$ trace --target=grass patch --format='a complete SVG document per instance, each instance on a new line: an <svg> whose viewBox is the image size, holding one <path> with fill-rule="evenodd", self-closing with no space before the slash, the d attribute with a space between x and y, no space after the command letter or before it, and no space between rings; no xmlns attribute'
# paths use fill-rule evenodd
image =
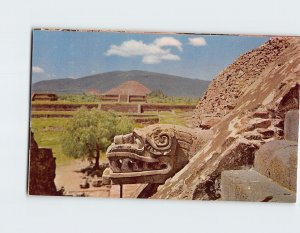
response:
<svg viewBox="0 0 300 233"><path fill-rule="evenodd" d="M67 165L76 160L71 157L64 154L61 147L61 139L64 128L70 119L66 118L31 118L31 128L34 134L34 137L39 146L39 147L50 148L52 149L53 154L56 159L56 165L58 166L63 165ZM102 152L100 158L100 162L107 162L105 152ZM54 112L55 114L58 112ZM140 125L135 125L138 126Z"/></svg>
<svg viewBox="0 0 300 233"><path fill-rule="evenodd" d="M147 96L147 103L156 104L174 105L195 105L199 102L199 98L186 97L168 96Z"/></svg>
<svg viewBox="0 0 300 233"><path fill-rule="evenodd" d="M159 112L158 117L159 115L159 123L162 124L172 124L184 126L187 126L186 119L185 121L184 116L180 116L174 112Z"/></svg>
<svg viewBox="0 0 300 233"><path fill-rule="evenodd" d="M81 102L88 103L93 103L101 101L101 96L97 95L88 95L84 93L82 94L58 94L58 97L60 101L65 101L77 103L83 103Z"/></svg>
<svg viewBox="0 0 300 233"><path fill-rule="evenodd" d="M61 145L61 136L64 129L64 127L67 123L69 119L61 118L50 119L48 118L35 118L31 120L31 128L34 133L35 140L36 140L40 148L41 147L51 148L53 152L54 157L56 157L56 164L59 165L65 165L70 163L74 159L66 155L62 152Z"/></svg>

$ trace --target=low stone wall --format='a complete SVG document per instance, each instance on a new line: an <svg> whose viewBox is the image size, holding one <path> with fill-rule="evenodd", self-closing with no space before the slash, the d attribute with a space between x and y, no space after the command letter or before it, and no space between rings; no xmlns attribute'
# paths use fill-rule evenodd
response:
<svg viewBox="0 0 300 233"><path fill-rule="evenodd" d="M104 111L113 110L111 111L122 112L139 113L139 105L137 104L119 104L115 103L117 104L99 104L99 109L100 109Z"/></svg>
<svg viewBox="0 0 300 233"><path fill-rule="evenodd" d="M33 103L31 107L31 110L34 111L74 111L82 107L86 107L87 109L98 108L98 104L35 104Z"/></svg>
<svg viewBox="0 0 300 233"><path fill-rule="evenodd" d="M134 118L134 120L137 124L138 123L145 125L155 124L159 123L159 119L158 117L156 118Z"/></svg>
<svg viewBox="0 0 300 233"><path fill-rule="evenodd" d="M169 105L151 104L142 104L141 107L141 112L152 111L168 111L177 110L188 111L192 111L196 108L195 107L194 105Z"/></svg>
<svg viewBox="0 0 300 233"><path fill-rule="evenodd" d="M32 114L31 117L34 118L71 118L74 116L70 114Z"/></svg>
<svg viewBox="0 0 300 233"><path fill-rule="evenodd" d="M177 110L188 111L192 111L196 108L195 107L194 105L173 105L151 104L117 104L119 103L111 104L105 104L107 103L99 104L38 104L32 103L31 110L34 111L74 111L82 107L86 107L87 109L98 108L104 111L113 110L111 111L121 112L136 113L140 113L152 111L170 111Z"/></svg>

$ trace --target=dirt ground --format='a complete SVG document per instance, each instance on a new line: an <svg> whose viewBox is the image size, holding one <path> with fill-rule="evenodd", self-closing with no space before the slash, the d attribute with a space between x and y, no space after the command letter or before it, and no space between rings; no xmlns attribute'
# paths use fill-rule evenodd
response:
<svg viewBox="0 0 300 233"><path fill-rule="evenodd" d="M58 190L64 187L66 195L75 196L101 197L110 198L120 198L120 185L107 185L99 187L92 187L90 184L90 188L86 189L81 189L79 185L81 181L84 176L84 174L80 172L80 169L87 167L89 163L84 161L76 160L69 165L57 166L56 170L56 174L55 183ZM133 198L136 191L140 185L138 184L130 184L128 185L123 185L123 198Z"/></svg>

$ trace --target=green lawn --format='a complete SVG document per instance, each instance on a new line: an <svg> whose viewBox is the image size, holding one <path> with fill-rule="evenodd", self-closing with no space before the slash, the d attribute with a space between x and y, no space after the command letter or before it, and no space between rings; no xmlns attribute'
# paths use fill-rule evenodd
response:
<svg viewBox="0 0 300 233"><path fill-rule="evenodd" d="M174 112L159 112L158 117L159 115L159 123L162 124L172 124L184 126L187 126L186 121L183 117L185 116L185 115Z"/></svg>
<svg viewBox="0 0 300 233"><path fill-rule="evenodd" d="M74 159L63 154L61 147L61 137L64 127L68 121L70 119L58 118L33 118L31 121L31 128L34 133L35 140L36 140L40 148L41 147L51 148L55 157L56 157L56 161L57 165L63 165L67 164Z"/></svg>
<svg viewBox="0 0 300 233"><path fill-rule="evenodd" d="M182 97L168 96L160 97L148 96L147 99L147 103L155 104L170 105L195 105L199 102L199 98L186 97Z"/></svg>
<svg viewBox="0 0 300 233"><path fill-rule="evenodd" d="M69 120L64 118L54 118L56 119L48 118L35 118L31 120L31 128L34 133L34 137L40 147L51 148L53 153L54 157L56 157L56 165L66 165L75 160L75 159L66 155L62 152L61 143L61 136L65 126ZM101 153L101 161L106 161L105 153Z"/></svg>

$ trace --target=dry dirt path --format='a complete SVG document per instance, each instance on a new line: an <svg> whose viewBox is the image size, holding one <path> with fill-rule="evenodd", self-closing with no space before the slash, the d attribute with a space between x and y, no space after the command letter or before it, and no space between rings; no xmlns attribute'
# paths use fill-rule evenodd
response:
<svg viewBox="0 0 300 233"><path fill-rule="evenodd" d="M77 160L67 165L57 166L56 170L56 174L55 183L58 190L63 186L67 195L76 196L100 197L120 198L120 185L107 185L99 187L92 187L90 184L90 188L86 189L80 189L79 185L84 175L83 173L79 172L81 169L88 166L88 162ZM137 189L141 185L137 184L130 185L123 185L123 198L131 198Z"/></svg>

